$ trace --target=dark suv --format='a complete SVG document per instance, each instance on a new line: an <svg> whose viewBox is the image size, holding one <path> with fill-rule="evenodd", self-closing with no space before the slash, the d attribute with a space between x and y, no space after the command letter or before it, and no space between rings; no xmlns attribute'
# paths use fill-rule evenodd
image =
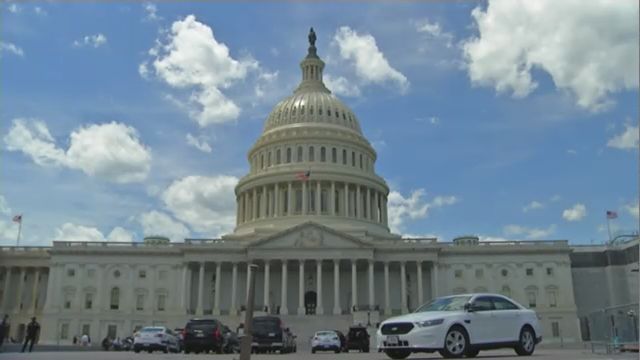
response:
<svg viewBox="0 0 640 360"><path fill-rule="evenodd" d="M214 351L217 353L222 353L225 347L224 326L220 321L213 319L191 319L185 326L183 333L183 343L185 355L191 352L196 353Z"/></svg>
<svg viewBox="0 0 640 360"><path fill-rule="evenodd" d="M280 318L273 316L260 316L253 318L251 330L253 334L252 351L258 353L279 351L281 353L287 353L296 351L295 340L295 336L293 336L287 328L285 328Z"/></svg>
<svg viewBox="0 0 640 360"><path fill-rule="evenodd" d="M362 326L351 326L347 335L347 350L359 350L362 352L369 352L370 343L369 340L369 335L366 328Z"/></svg>

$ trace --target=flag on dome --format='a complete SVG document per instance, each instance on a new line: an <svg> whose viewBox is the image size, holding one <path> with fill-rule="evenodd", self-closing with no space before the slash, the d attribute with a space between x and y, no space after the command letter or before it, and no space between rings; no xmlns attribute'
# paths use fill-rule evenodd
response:
<svg viewBox="0 0 640 360"><path fill-rule="evenodd" d="M618 216L617 212L613 211L606 211L606 215L607 219L616 219Z"/></svg>
<svg viewBox="0 0 640 360"><path fill-rule="evenodd" d="M14 222L21 223L22 221L22 214L18 215L15 215L12 220Z"/></svg>
<svg viewBox="0 0 640 360"><path fill-rule="evenodd" d="M305 171L307 172L300 172L296 173L296 179L303 181L308 181L310 176L310 171Z"/></svg>

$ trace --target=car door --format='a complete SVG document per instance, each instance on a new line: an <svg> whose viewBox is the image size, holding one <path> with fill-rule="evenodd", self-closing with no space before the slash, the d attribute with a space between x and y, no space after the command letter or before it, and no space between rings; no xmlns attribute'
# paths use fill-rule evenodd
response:
<svg viewBox="0 0 640 360"><path fill-rule="evenodd" d="M510 342L517 341L519 337L519 333L522 321L521 317L522 317L519 307L507 299L495 296L492 299L495 308L494 312L495 322L497 326L496 331L497 342Z"/></svg>
<svg viewBox="0 0 640 360"><path fill-rule="evenodd" d="M467 312L464 322L468 330L471 344L479 344L493 342L495 328L493 312L494 308L490 297L486 296L479 296L471 300L470 311Z"/></svg>

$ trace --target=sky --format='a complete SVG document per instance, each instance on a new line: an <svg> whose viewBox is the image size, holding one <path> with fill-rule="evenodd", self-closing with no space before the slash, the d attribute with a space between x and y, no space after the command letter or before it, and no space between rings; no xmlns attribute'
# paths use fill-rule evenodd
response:
<svg viewBox="0 0 640 360"><path fill-rule="evenodd" d="M436 236L442 242L463 235L478 235L482 241L567 239L572 244L603 244L608 238L606 211L615 211L618 217L609 221L613 235L638 230L638 101L639 65L638 2L633 0L491 1L482 2L357 2L351 3L279 2L165 2L151 3L1 2L0 7L0 245L16 245L19 224L11 219L22 213L21 245L51 245L52 241L140 241L147 235L165 235L178 242L187 237L212 238L233 231L235 220L234 186L248 171L247 152L260 135L267 116L277 102L291 93L301 79L299 63L306 54L308 27L316 29L318 54L325 61L324 82L357 116L365 135L377 151L376 172L389 183L389 221L392 232L408 237Z"/></svg>

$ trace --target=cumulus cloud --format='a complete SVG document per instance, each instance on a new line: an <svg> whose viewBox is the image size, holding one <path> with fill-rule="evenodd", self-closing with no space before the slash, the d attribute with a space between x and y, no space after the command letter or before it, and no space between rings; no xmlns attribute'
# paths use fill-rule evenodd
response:
<svg viewBox="0 0 640 360"><path fill-rule="evenodd" d="M133 234L121 227L117 227L113 228L109 235L105 237L100 230L94 227L90 227L71 223L64 223L62 226L56 229L56 234L54 239L57 241L76 241L99 242L109 241L110 242L133 242Z"/></svg>
<svg viewBox="0 0 640 360"><path fill-rule="evenodd" d="M207 153L211 153L212 151L211 147L210 146L207 141L203 138L197 138L189 133L186 136L186 140L188 145L192 146L201 151Z"/></svg>
<svg viewBox="0 0 640 360"><path fill-rule="evenodd" d="M626 124L625 127L625 131L621 134L615 136L608 141L607 146L610 147L623 150L633 150L638 148L639 144L639 127Z"/></svg>
<svg viewBox="0 0 640 360"><path fill-rule="evenodd" d="M624 208L630 215L636 217L634 218L639 218L640 216L640 212L639 203L637 202L634 204L630 204L624 205Z"/></svg>
<svg viewBox="0 0 640 360"><path fill-rule="evenodd" d="M578 105L592 111L598 111L612 104L609 94L638 87L639 65L638 1L619 1L595 0L586 2L579 0L556 1L552 0L529 1L525 0L507 1L490 0L485 11L478 7L471 12L480 34L467 40L463 46L469 76L473 84L494 87L496 91L510 93L517 98L525 97L538 86L531 73L534 68L547 72L558 89L567 90L575 95Z"/></svg>
<svg viewBox="0 0 640 360"><path fill-rule="evenodd" d="M278 71L272 72L267 72L261 71L257 78L256 85L255 83L254 89L255 95L259 98L265 97L269 93L274 91L273 87L276 83L279 73Z"/></svg>
<svg viewBox="0 0 640 360"><path fill-rule="evenodd" d="M78 128L70 134L70 146L66 151L58 147L54 139L51 135L45 123L39 120L31 120L19 118L13 120L13 124L4 139L8 151L19 151L30 157L37 165L64 167L82 170L85 174L118 183L142 182L149 173L151 162L151 151L141 143L136 130L132 127L120 123L114 122L103 124L94 124Z"/></svg>
<svg viewBox="0 0 640 360"><path fill-rule="evenodd" d="M189 15L183 19L175 21L164 39L156 39L156 46L148 52L153 58L150 65L145 62L138 69L142 76L149 76L150 66L157 77L173 88L189 91L189 95L184 99L177 99L188 111L190 117L203 127L213 124L223 123L237 119L240 113L240 108L222 92L234 84L246 78L248 73L259 68L258 62L252 59L237 60L231 57L228 46L217 40L211 28L203 23L197 21L194 15Z"/></svg>
<svg viewBox="0 0 640 360"><path fill-rule="evenodd" d="M377 45L375 38L369 34L359 34L354 30L347 26L342 26L336 32L332 41L339 47L339 53L341 58L350 62L355 68L356 74L363 82L381 84L389 82L396 84L403 93L407 91L409 87L409 82L405 76L391 66L386 58Z"/></svg>
<svg viewBox="0 0 640 360"><path fill-rule="evenodd" d="M562 216L566 221L574 222L575 221L579 221L586 216L587 212L585 205L581 204L582 203L577 203L572 207L563 211Z"/></svg>
<svg viewBox="0 0 640 360"><path fill-rule="evenodd" d="M97 48L106 44L107 42L107 37L101 33L93 35L87 35L80 39L73 42L73 47L82 47L89 46Z"/></svg>
<svg viewBox="0 0 640 360"><path fill-rule="evenodd" d="M523 207L523 212L528 212L532 210L542 209L544 206L542 203L535 200Z"/></svg>
<svg viewBox="0 0 640 360"><path fill-rule="evenodd" d="M8 42L1 42L0 40L0 57L1 57L3 53L10 53L17 56L24 56L24 51L19 47L12 43Z"/></svg>
<svg viewBox="0 0 640 360"><path fill-rule="evenodd" d="M426 19L415 22L415 27L417 32L425 34L432 38L444 41L447 47L452 47L453 35L447 32L443 31L439 23L434 21L430 21Z"/></svg>
<svg viewBox="0 0 640 360"><path fill-rule="evenodd" d="M188 176L175 181L161 194L161 198L164 202L166 208L179 220L187 224L196 231L218 236L231 231L235 225L236 211L236 204L234 189L238 181L237 177L221 175L212 177L198 176Z"/></svg>
<svg viewBox="0 0 640 360"><path fill-rule="evenodd" d="M149 2L145 2L143 5L143 9L145 13L144 21L156 21L162 19L161 17L157 15L157 6L154 4Z"/></svg>
<svg viewBox="0 0 640 360"><path fill-rule="evenodd" d="M414 220L427 217L431 209L442 207L455 204L459 200L454 196L436 196L431 202L425 201L424 197L426 193L424 189L417 189L412 192L410 196L406 197L396 191L390 191L388 198L388 218L391 231L395 233L402 233L403 225L406 220Z"/></svg>
<svg viewBox="0 0 640 360"><path fill-rule="evenodd" d="M182 223L173 219L173 218L165 213L154 210L140 215L138 220L143 229L144 236L164 236L169 238L175 242L180 242L189 236L190 232L188 228Z"/></svg>
<svg viewBox="0 0 640 360"><path fill-rule="evenodd" d="M344 77L340 76L334 77L328 74L323 76L323 81L329 90L331 90L334 94L347 97L358 97L362 94L359 88L354 82L351 82Z"/></svg>
<svg viewBox="0 0 640 360"><path fill-rule="evenodd" d="M504 227L503 231L506 236L515 236L522 237L529 240L534 239L542 239L547 237L554 233L556 229L556 225L551 225L546 228L536 228L523 226L519 225L512 224Z"/></svg>
<svg viewBox="0 0 640 360"><path fill-rule="evenodd" d="M15 14L21 12L21 7L18 5L14 3L12 3L7 6L8 11Z"/></svg>

